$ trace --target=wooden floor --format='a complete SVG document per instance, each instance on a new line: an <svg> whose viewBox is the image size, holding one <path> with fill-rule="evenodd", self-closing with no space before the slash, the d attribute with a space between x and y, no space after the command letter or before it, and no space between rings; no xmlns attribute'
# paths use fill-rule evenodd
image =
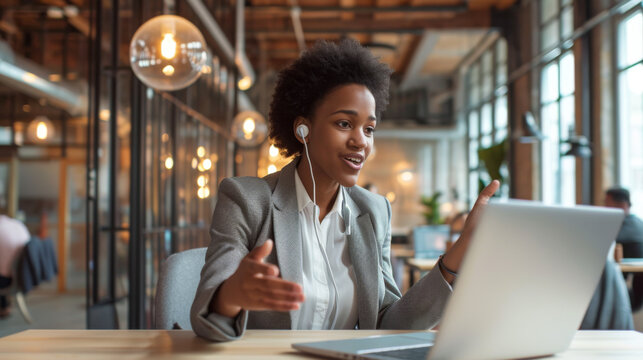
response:
<svg viewBox="0 0 643 360"><path fill-rule="evenodd" d="M0 320L0 337L2 337L28 329L86 329L85 302L85 294L84 290L71 291L64 294L58 294L52 284L39 288L29 293L26 298L29 309L34 320L34 324L27 324L14 304L11 315L8 317ZM127 323L126 304L118 304L119 317L123 328L127 328ZM634 316L636 330L643 332L643 310L639 310Z"/></svg>

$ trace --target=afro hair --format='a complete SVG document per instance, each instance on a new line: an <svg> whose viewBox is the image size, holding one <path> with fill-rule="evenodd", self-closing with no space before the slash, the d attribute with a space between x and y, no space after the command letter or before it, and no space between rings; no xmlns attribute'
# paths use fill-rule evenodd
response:
<svg viewBox="0 0 643 360"><path fill-rule="evenodd" d="M270 107L269 120L271 138L284 155L289 156L301 153L303 145L296 138L293 131L293 124L298 116L310 118L323 98L338 86L349 84L359 84L367 87L374 97L376 105L376 113L377 119L388 104L389 80L392 72L387 64L381 62L366 48L353 39L344 39L337 44L325 41L319 41L311 48L306 51L292 64L280 72Z"/></svg>

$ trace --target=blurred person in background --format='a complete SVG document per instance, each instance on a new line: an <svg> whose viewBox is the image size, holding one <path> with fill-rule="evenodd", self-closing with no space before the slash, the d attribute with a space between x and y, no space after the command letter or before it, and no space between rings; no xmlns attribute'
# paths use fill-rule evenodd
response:
<svg viewBox="0 0 643 360"><path fill-rule="evenodd" d="M10 286L13 281L17 281L17 279L12 279L12 269L14 261L30 238L29 232L24 224L20 221L4 215L0 215L0 288L4 288ZM10 314L9 299L2 295L0 298L0 318L5 318Z"/></svg>
<svg viewBox="0 0 643 360"><path fill-rule="evenodd" d="M643 258L643 221L635 215L630 213L631 204L629 191L621 187L612 187L606 191L605 200L605 206L615 208L619 208L624 211L626 216L616 239L616 243L623 248L622 254L624 258ZM631 306L633 311L640 309L643 304L643 274L634 274L632 288L630 291Z"/></svg>

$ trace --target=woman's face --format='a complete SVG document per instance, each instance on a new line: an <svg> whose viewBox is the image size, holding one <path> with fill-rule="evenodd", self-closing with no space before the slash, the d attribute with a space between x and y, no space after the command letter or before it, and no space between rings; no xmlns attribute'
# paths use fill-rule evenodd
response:
<svg viewBox="0 0 643 360"><path fill-rule="evenodd" d="M373 139L376 122L375 111L376 107L375 100L368 88L354 83L337 87L326 95L318 106L308 124L311 128L308 139L308 144L315 177L318 182L323 177L331 183L336 182L347 187L355 186L359 173L373 146Z"/></svg>

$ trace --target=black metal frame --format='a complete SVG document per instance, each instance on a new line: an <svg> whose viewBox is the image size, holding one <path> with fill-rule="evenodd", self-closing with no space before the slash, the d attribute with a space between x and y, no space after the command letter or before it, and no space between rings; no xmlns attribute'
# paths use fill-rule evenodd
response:
<svg viewBox="0 0 643 360"><path fill-rule="evenodd" d="M223 99L228 96L203 85L203 80L197 81L198 92L193 88L172 93L153 91L151 100L146 96L150 90L134 77L129 67L119 65L118 48L125 35L129 38L126 28L118 27L120 10L131 6L134 25L139 25L159 12L160 3L148 3L137 1L97 0L91 3L91 15L90 74L89 79L90 99L87 152L87 225L87 257L88 271L87 282L88 328L96 327L91 316L93 308L108 306L115 310L115 303L120 300L115 287L118 274L123 274L123 268L116 269L117 255L117 234L129 233L128 256L128 328L135 329L151 327L154 297L147 294L155 285L159 265L171 253L195 246L204 246L208 239L207 223L210 214L214 190L208 200L193 199L197 193L183 189L190 208L179 209L178 189L187 185L178 183L179 175L190 178L194 171L187 168L185 157L179 158L179 150L194 145L185 127L205 136L206 141L231 139L226 129L231 124L232 106ZM122 116L127 106L119 104L118 91L130 78L130 114L129 225L118 224L118 206L124 206L117 196L119 188L123 186L117 182L117 174L122 171L118 164L119 144L117 116L119 108ZM101 100L107 97L109 101L110 117L108 127L109 140L101 145L99 113ZM210 9L217 17L225 19L221 23L231 39L235 23L226 18L226 3L216 2ZM219 164L210 172L220 175L231 176L220 166L228 161L230 154L219 146L226 141L218 141L209 147L219 155ZM171 171L161 167L159 160L163 150L169 151L174 160L174 167ZM108 147L108 168L101 168L99 152L104 145ZM102 222L99 204L104 200L108 206L107 220ZM109 41L112 52L104 52L101 46L105 34ZM188 212L189 223L178 224L181 211ZM107 171L108 184L99 183L99 171ZM215 99L206 103L194 101L196 96L206 96ZM169 143L161 144L160 137L165 131L169 136ZM101 199L99 190L107 186L107 196ZM106 259L99 253L106 245L109 253ZM101 93L103 80L109 85L108 92ZM159 216L146 217L149 211ZM211 176L211 183L216 185L215 176ZM109 16L109 23L104 22L104 15ZM99 272L108 270L107 278ZM229 67L231 76L236 69ZM179 133L186 134L186 138L180 138ZM111 327L119 327L117 320ZM121 80L118 75L128 75ZM108 54L108 60L101 59Z"/></svg>

